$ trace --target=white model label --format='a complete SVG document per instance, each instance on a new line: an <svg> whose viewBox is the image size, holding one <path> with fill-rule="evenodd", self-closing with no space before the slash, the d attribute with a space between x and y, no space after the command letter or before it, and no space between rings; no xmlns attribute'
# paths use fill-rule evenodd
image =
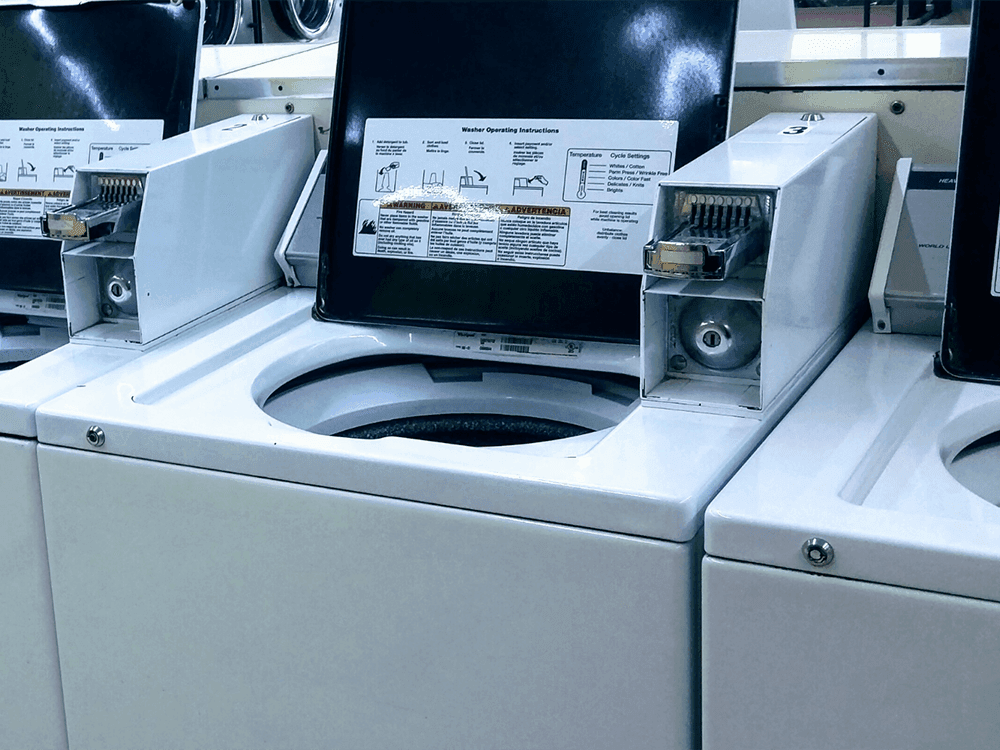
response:
<svg viewBox="0 0 1000 750"><path fill-rule="evenodd" d="M673 170L678 127L675 121L402 119L368 119L365 126L354 255L525 266L536 266L637 274L642 272L642 247L646 240L658 183Z"/></svg>
<svg viewBox="0 0 1000 750"><path fill-rule="evenodd" d="M45 211L61 208L68 205L77 167L95 164L118 153L131 150L162 139L163 123L159 120L42 120L26 121L0 121L0 237L43 239L39 220Z"/></svg>
<svg viewBox="0 0 1000 750"><path fill-rule="evenodd" d="M524 354L569 357L578 357L583 347L583 342L561 339L555 339L466 332L454 332L454 345L457 349L482 353L509 354Z"/></svg>

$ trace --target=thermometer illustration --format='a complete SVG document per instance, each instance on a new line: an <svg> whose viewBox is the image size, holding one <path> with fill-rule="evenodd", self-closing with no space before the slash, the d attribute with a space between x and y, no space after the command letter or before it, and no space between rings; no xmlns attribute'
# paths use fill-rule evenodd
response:
<svg viewBox="0 0 1000 750"><path fill-rule="evenodd" d="M588 163L586 159L583 159L581 165L579 185L577 193L577 198L583 200L586 196L586 184Z"/></svg>

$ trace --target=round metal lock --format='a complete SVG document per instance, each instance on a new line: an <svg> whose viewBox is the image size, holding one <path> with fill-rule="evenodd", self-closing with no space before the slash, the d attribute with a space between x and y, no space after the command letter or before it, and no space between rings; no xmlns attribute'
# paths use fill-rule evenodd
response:
<svg viewBox="0 0 1000 750"><path fill-rule="evenodd" d="M105 434L102 428L96 425L94 425L89 427L86 433L86 439L89 444L94 447L100 447L104 445L105 441Z"/></svg>
<svg viewBox="0 0 1000 750"><path fill-rule="evenodd" d="M890 111L895 115L900 115L905 112L905 103L900 100L894 100L890 105Z"/></svg>
<svg viewBox="0 0 1000 750"><path fill-rule="evenodd" d="M760 350L761 334L761 321L758 313L750 303L739 300L708 298L695 298L688 303L681 314L679 332L682 345L692 359L704 367L716 370L730 370L742 367L751 363Z"/></svg>
<svg viewBox="0 0 1000 750"><path fill-rule="evenodd" d="M825 567L832 563L834 559L834 550L831 544L823 539L814 537L807 540L802 546L801 551L807 562L816 567Z"/></svg>
<svg viewBox="0 0 1000 750"><path fill-rule="evenodd" d="M133 295L130 282L122 276L115 275L108 281L107 290L108 297L115 303L119 305L125 304L131 299Z"/></svg>

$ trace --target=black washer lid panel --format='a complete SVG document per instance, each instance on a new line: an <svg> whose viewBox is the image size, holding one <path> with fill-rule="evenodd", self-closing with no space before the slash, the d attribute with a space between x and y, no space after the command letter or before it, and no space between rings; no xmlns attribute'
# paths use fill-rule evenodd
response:
<svg viewBox="0 0 1000 750"><path fill-rule="evenodd" d="M201 6L197 1L183 4L106 2L67 7L40 8L26 6L0 7L0 120L47 119L163 119L165 139L191 129L201 34ZM60 242L0 237L0 289L63 293L59 256Z"/></svg>
<svg viewBox="0 0 1000 750"><path fill-rule="evenodd" d="M639 276L623 274L354 257L352 251L365 122L369 118L505 118L679 120L676 166L681 166L725 139L732 78L737 3L733 0L702 2L675 0L610 2L598 0L442 0L438 2L346 0L337 78L316 310L319 319L420 325L530 335L634 342L638 340ZM682 50L698 64L680 66L672 55ZM665 75L672 61L679 74Z"/></svg>
<svg viewBox="0 0 1000 750"><path fill-rule="evenodd" d="M1000 323L1000 297L992 295L1000 215L1000 151L997 147L997 138L1000 133L1000 51L996 44L1000 36L1000 2L976 2L973 9L968 70L956 190L956 197L940 363L946 375L964 379L1000 382L1000 347L995 333Z"/></svg>

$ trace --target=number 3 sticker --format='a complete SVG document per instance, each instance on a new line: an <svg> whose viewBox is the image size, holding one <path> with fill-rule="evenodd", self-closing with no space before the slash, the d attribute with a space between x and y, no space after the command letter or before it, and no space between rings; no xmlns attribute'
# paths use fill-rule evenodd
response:
<svg viewBox="0 0 1000 750"><path fill-rule="evenodd" d="M781 135L800 135L805 133L809 131L812 127L805 125L793 125L795 126L790 126L781 131Z"/></svg>

